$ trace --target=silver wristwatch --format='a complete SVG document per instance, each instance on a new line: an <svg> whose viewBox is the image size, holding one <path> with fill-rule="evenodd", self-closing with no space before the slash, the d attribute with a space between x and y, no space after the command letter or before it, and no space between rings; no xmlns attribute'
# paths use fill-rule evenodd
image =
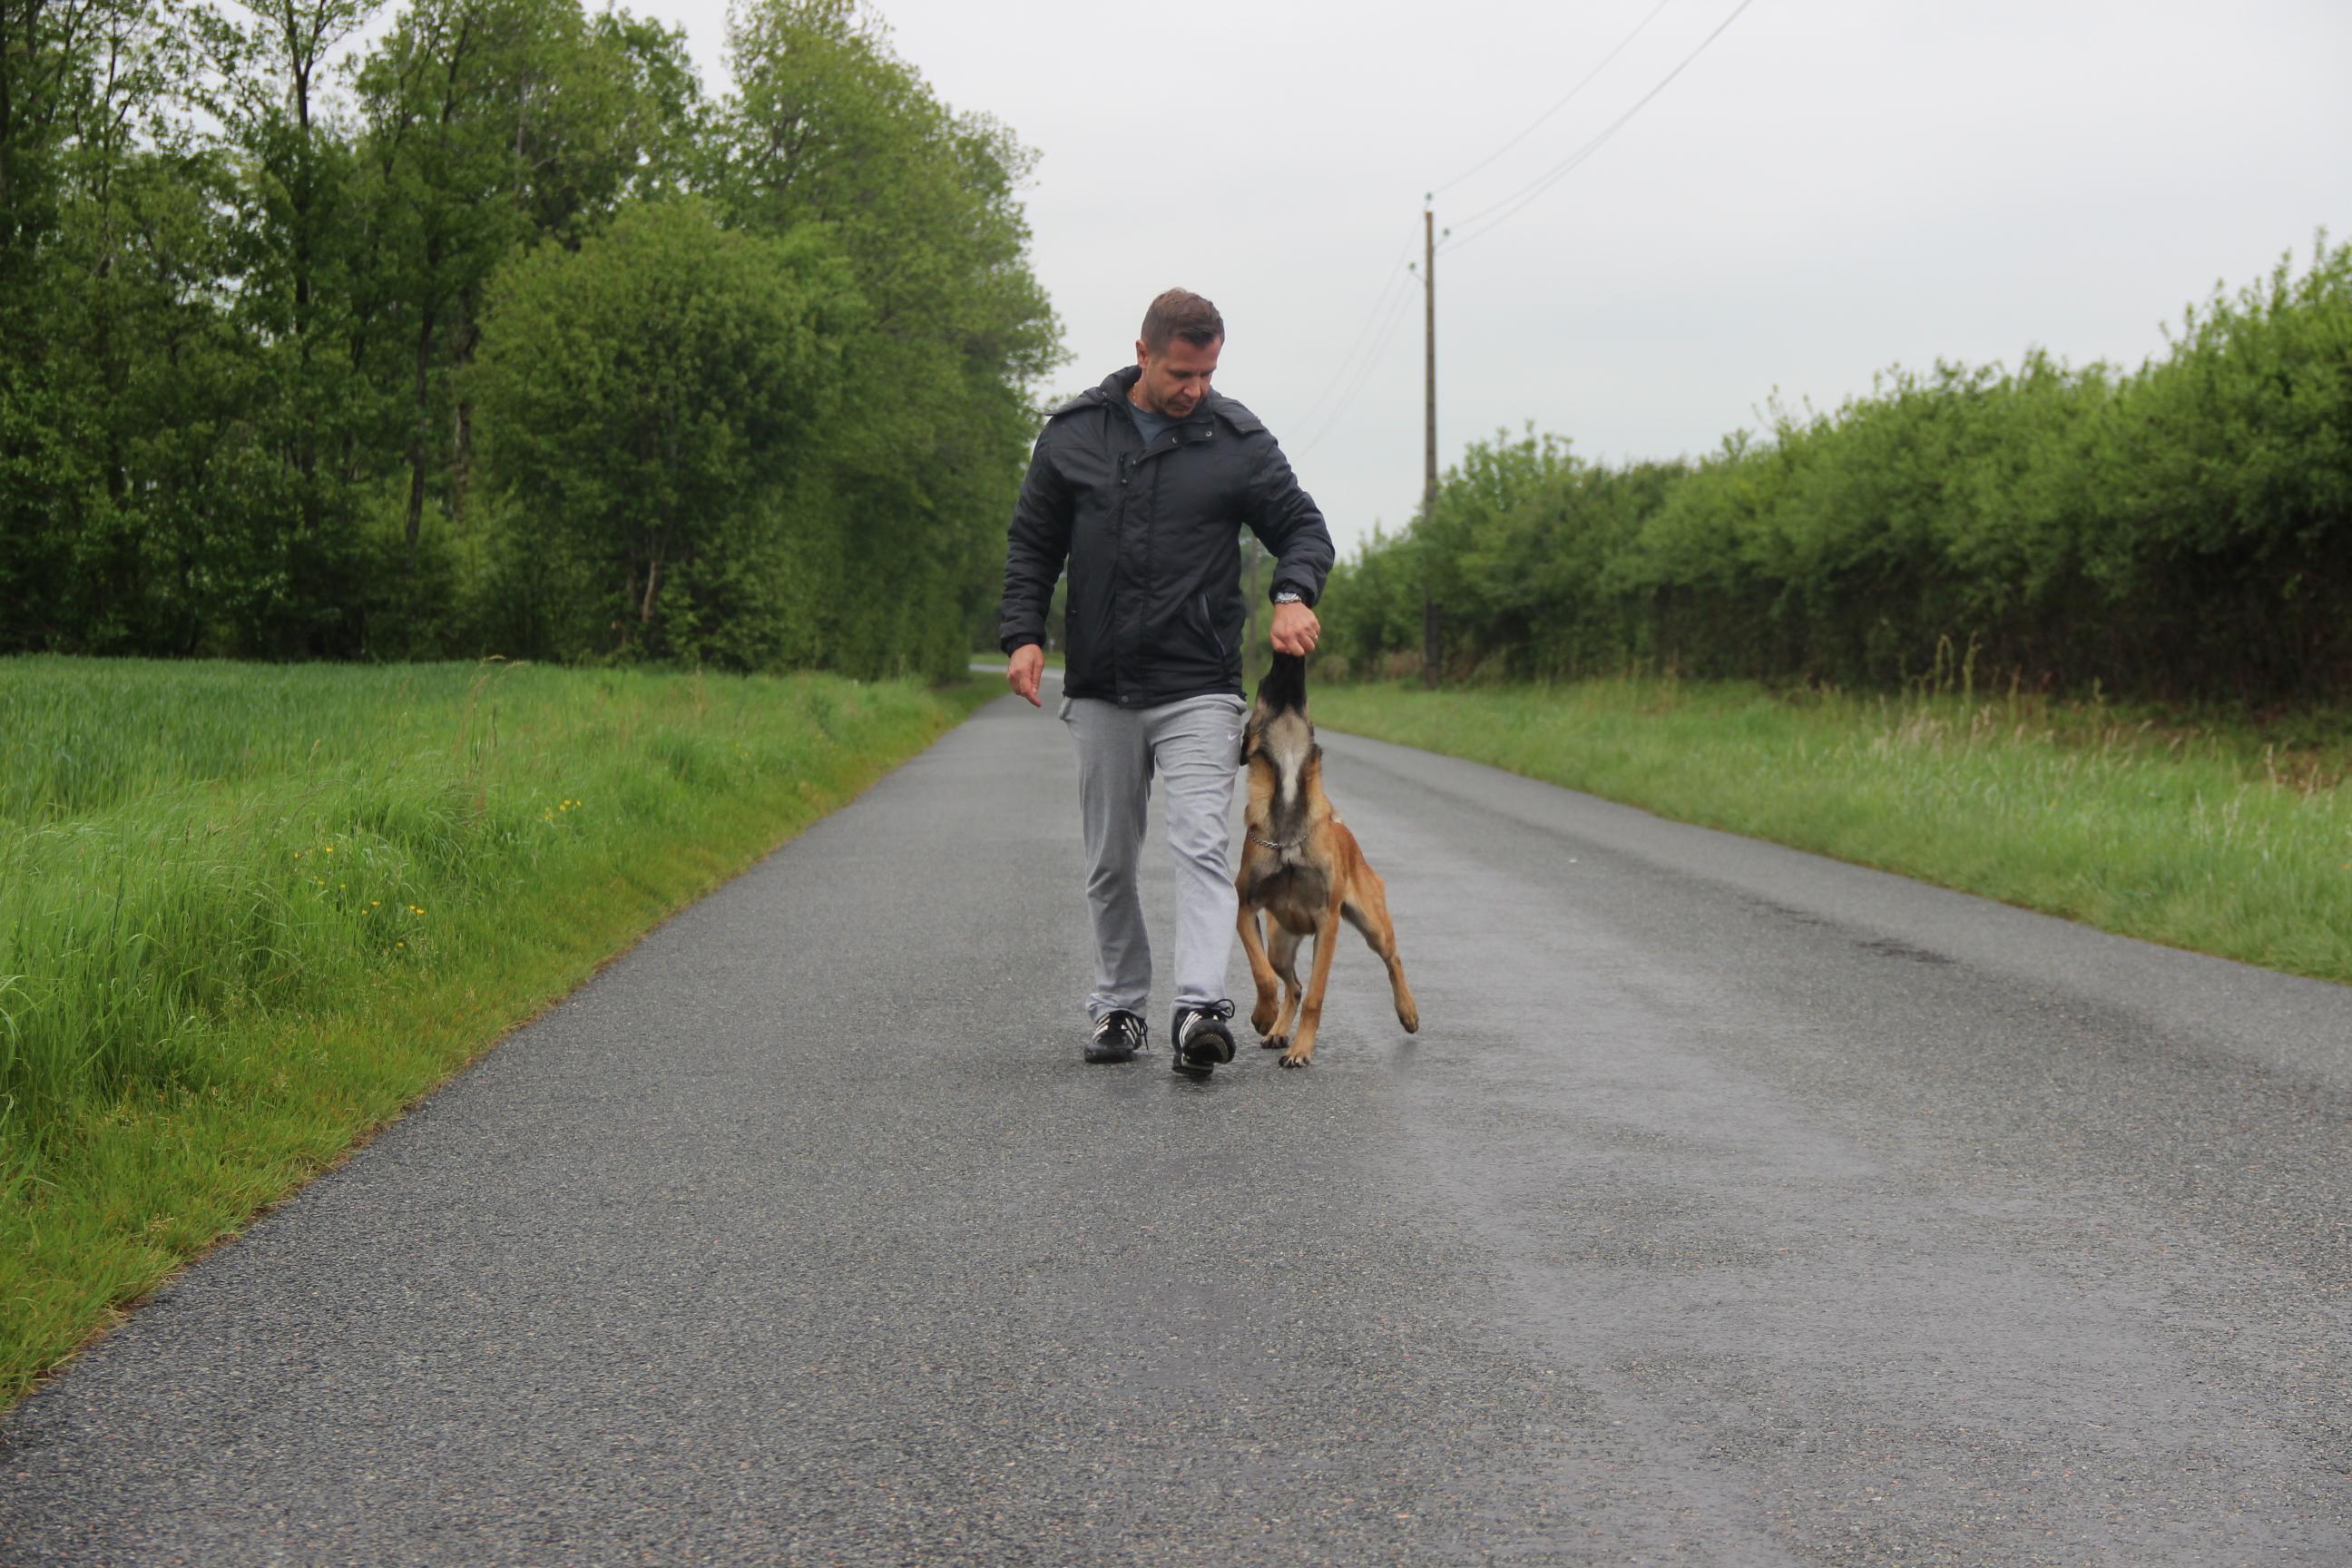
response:
<svg viewBox="0 0 2352 1568"><path fill-rule="evenodd" d="M1273 596L1273 601L1276 605L1297 604L1303 602L1302 596L1296 589L1285 588L1276 592Z"/></svg>

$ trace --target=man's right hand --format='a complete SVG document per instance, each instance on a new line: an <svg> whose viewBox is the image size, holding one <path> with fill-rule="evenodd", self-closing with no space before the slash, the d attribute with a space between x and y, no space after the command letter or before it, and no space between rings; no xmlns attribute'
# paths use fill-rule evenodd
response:
<svg viewBox="0 0 2352 1568"><path fill-rule="evenodd" d="M1039 688L1045 663L1042 647L1034 643L1024 645L1013 650L1010 656L1005 674L1008 683L1015 693L1040 708Z"/></svg>

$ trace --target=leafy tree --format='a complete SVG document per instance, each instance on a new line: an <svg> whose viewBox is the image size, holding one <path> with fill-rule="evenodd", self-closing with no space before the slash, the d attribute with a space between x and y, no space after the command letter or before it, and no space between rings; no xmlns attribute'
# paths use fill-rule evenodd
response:
<svg viewBox="0 0 2352 1568"><path fill-rule="evenodd" d="M375 29L376 0L0 0L0 647L271 657L396 657L503 648L950 671L992 594L1003 525L1034 426L1028 389L1055 356L1053 317L1029 270L1017 190L1029 155L993 122L949 111L892 51L871 13L825 0L765 0L738 18L745 94L714 112L673 29L570 0L411 0ZM563 324L565 310L601 321L687 321L674 357L525 347L525 320ZM578 472L562 468L561 387L537 372L601 363L610 378L576 414L618 444L577 443ZM666 388L689 439L656 463L614 409ZM730 414L679 391L700 359L747 400ZM501 366L480 365L501 276L512 291ZM773 327L789 382L743 343ZM574 518L547 500L626 499ZM504 453L477 481L476 447Z"/></svg>
<svg viewBox="0 0 2352 1568"><path fill-rule="evenodd" d="M676 657L753 666L785 632L779 615L795 551L785 500L821 455L841 386L843 341L861 324L861 305L841 262L814 231L776 239L723 229L706 203L683 199L635 204L575 251L546 246L520 258L495 286L474 390L483 410L491 473L509 490L518 599L546 608L530 627L555 654Z"/></svg>
<svg viewBox="0 0 2352 1568"><path fill-rule="evenodd" d="M1831 415L1774 408L1763 439L1737 436L1699 465L1637 465L1613 471L1578 463L1557 437L1503 437L1470 447L1412 531L1365 551L1328 593L1332 650L1370 670L1407 647L1406 584L1427 578L1445 602L1449 668L1520 676L1570 674L1630 660L1717 675L1885 686L1910 680L2015 680L2176 698L2338 700L2352 683L2352 248L2322 247L2302 272L2284 262L2266 282L2189 311L2168 355L2126 375L2029 353L2016 370L1943 364L1924 374L1895 371Z"/></svg>
<svg viewBox="0 0 2352 1568"><path fill-rule="evenodd" d="M464 536L474 463L475 414L462 380L479 343L484 296L491 275L518 250L546 238L574 246L602 225L625 193L673 186L699 91L678 34L611 12L591 23L573 0L416 0L356 72L365 212L375 310L398 330L373 374L402 385L405 482L399 546L401 588L384 594L379 643L432 647L446 639L457 595L441 563L425 560L428 507Z"/></svg>
<svg viewBox="0 0 2352 1568"><path fill-rule="evenodd" d="M2352 247L2319 250L2300 277L2284 258L2266 280L2186 312L2169 361L2119 386L2094 453L2103 524L2083 545L2086 573L2123 606L2149 673L2167 688L2228 686L2250 694L2352 687Z"/></svg>
<svg viewBox="0 0 2352 1568"><path fill-rule="evenodd" d="M105 111L102 32L122 28L134 18L56 0L0 0L0 600L16 608L0 627L0 649L34 645L72 616L75 536L70 505L85 473L76 436L77 401L59 379L71 362L57 346L55 311L69 272L59 249L64 213L70 203L68 163L77 130Z"/></svg>
<svg viewBox="0 0 2352 1568"><path fill-rule="evenodd" d="M360 313L355 282L370 263L354 215L354 153L331 114L332 55L373 16L375 0L248 0L235 13L198 9L192 19L212 70L205 100L219 121L236 179L230 213L235 238L227 310L258 356L247 416L273 468L250 474L240 523L247 551L236 639L243 651L282 657L353 656L366 647L364 605L373 566L362 523L393 406L363 373L377 324Z"/></svg>
<svg viewBox="0 0 2352 1568"><path fill-rule="evenodd" d="M890 47L883 24L856 0L753 0L734 15L730 41L740 94L719 113L708 184L734 223L768 234L820 225L845 258L870 312L845 354L845 414L824 475L827 502L843 519L829 559L827 660L847 669L951 671L965 660L965 632L996 590L1004 524L1035 425L1028 390L1057 361L1059 334L1049 306L1026 264L1027 229L1015 195L1032 156L993 121L950 112Z"/></svg>

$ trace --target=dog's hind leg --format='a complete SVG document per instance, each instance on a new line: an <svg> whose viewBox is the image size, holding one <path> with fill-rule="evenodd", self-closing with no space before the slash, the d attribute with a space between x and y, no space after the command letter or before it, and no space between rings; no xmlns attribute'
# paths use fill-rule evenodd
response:
<svg viewBox="0 0 2352 1568"><path fill-rule="evenodd" d="M1255 999L1251 1016L1252 1026L1262 1037L1272 1033L1277 1011L1276 978L1260 934L1258 911L1248 903L1245 891L1237 888L1237 931L1255 984Z"/></svg>
<svg viewBox="0 0 2352 1568"><path fill-rule="evenodd" d="M1406 980L1385 899L1384 883L1368 864L1364 864L1341 913L1362 934L1388 971L1398 1020L1408 1034L1417 1032L1419 1021L1417 1005Z"/></svg>
<svg viewBox="0 0 2352 1568"><path fill-rule="evenodd" d="M1271 1029L1261 1029L1263 1047L1280 1050L1288 1046L1303 990L1297 974L1296 959L1301 937L1270 918L1268 953L1272 973L1279 976L1282 984L1282 1000L1278 1017ZM1274 1010L1270 1005L1266 1009L1270 1015Z"/></svg>
<svg viewBox="0 0 2352 1568"><path fill-rule="evenodd" d="M1326 909L1315 932L1315 956L1293 1040L1279 1062L1283 1068L1304 1068L1311 1061L1322 1004L1337 945L1336 937L1340 917L1340 900L1337 896Z"/></svg>

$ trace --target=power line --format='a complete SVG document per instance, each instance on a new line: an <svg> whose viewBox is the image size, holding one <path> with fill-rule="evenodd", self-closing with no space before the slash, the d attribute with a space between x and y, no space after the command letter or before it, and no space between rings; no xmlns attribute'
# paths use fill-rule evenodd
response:
<svg viewBox="0 0 2352 1568"><path fill-rule="evenodd" d="M1335 430L1380 363L1406 312L1411 289L1398 289L1398 279L1405 274L1410 238L1385 277L1371 310L1331 376L1300 416L1299 426L1314 427L1295 451L1302 458ZM1442 249L1449 251L1491 232L1522 210L1596 153L1658 96L1755 2L1739 0L1731 12L1663 78L1598 134L1535 179L1464 221L1473 225L1489 219L1457 239L1449 236ZM1475 174L1529 135L1573 99L1660 15L1671 0L1659 0L1630 33L1559 101L1486 158L1437 189L1445 190ZM1318 412L1343 381L1346 388L1318 422ZM1369 333L1370 347L1358 359Z"/></svg>
<svg viewBox="0 0 2352 1568"><path fill-rule="evenodd" d="M1298 417L1298 426L1302 427L1313 419L1330 395L1349 374L1357 352L1372 331L1400 278L1405 275L1407 259L1411 253L1411 235L1385 277L1370 312L1329 378Z"/></svg>
<svg viewBox="0 0 2352 1568"><path fill-rule="evenodd" d="M1296 450L1302 458L1339 426L1343 415L1371 378L1401 323L1408 317L1412 292L1410 288L1391 294L1386 317L1370 350L1358 368L1345 393L1325 416L1323 423Z"/></svg>
<svg viewBox="0 0 2352 1568"><path fill-rule="evenodd" d="M1358 368L1342 395L1325 415L1320 424L1297 449L1302 457L1339 427L1343 416L1372 377L1402 322L1410 313L1406 308L1412 299L1409 289L1395 293L1371 348Z"/></svg>
<svg viewBox="0 0 2352 1568"><path fill-rule="evenodd" d="M1538 199L1554 184L1587 160L1655 98L1748 9L1754 0L1740 0L1732 12L1664 78L1622 114L1570 156L1517 191L1463 220L1465 226L1495 214L1491 220L1451 241L1445 249L1454 250L1492 231Z"/></svg>
<svg viewBox="0 0 2352 1568"><path fill-rule="evenodd" d="M1447 182L1435 187L1430 195L1441 194L1481 171L1532 133L1575 98L1649 26L1673 0L1661 0L1628 34L1561 98L1519 132L1506 142L1486 157Z"/></svg>

